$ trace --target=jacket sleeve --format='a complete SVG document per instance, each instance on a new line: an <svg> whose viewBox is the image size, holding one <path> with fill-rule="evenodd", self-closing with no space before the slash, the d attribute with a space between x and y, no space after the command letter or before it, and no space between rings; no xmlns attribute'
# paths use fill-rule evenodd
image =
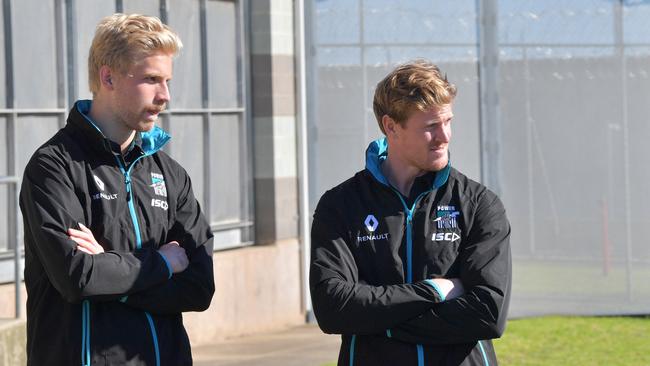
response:
<svg viewBox="0 0 650 366"><path fill-rule="evenodd" d="M385 334L386 329L397 325L424 312L441 299L431 286L424 282L378 286L369 285L360 280L355 258L346 239L348 236L344 227L344 216L328 206L334 197L326 193L320 201L315 213L312 226L311 241L310 289L314 312L320 328L326 333L343 334Z"/></svg>
<svg viewBox="0 0 650 366"><path fill-rule="evenodd" d="M208 308L215 290L213 271L213 236L209 226L192 191L190 178L183 170L180 174L184 177L177 204L175 221L170 231L166 243L175 240L185 249L190 262L188 266L183 272L175 274L167 281L142 291L131 293L124 301L128 306L159 314L174 314L189 311L202 311Z"/></svg>
<svg viewBox="0 0 650 366"><path fill-rule="evenodd" d="M68 228L78 228L78 223L84 223L84 211L68 173L67 165L61 157L40 154L35 156L26 167L22 183L20 197L20 205L23 217L27 255L35 256L42 266L49 280L67 302L75 303L91 296L103 301L118 298L121 294L132 291L138 291L166 281L168 277L168 270L162 257L152 249L144 249L131 253L110 251L92 256L76 249L76 243L69 239L67 232Z"/></svg>
<svg viewBox="0 0 650 366"><path fill-rule="evenodd" d="M511 288L511 256L509 243L510 229L503 205L496 195L489 193L482 196L470 232L468 243L459 254L460 277L466 292L462 296L436 304L423 314L399 325L391 330L391 337L404 342L426 344L446 344L476 342L477 340L499 338L504 332Z"/></svg>

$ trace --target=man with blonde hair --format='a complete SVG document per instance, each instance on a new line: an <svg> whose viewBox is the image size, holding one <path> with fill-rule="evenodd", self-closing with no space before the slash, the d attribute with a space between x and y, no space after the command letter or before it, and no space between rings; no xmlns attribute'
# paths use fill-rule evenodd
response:
<svg viewBox="0 0 650 366"><path fill-rule="evenodd" d="M398 66L376 86L373 107L379 127L386 137L372 142L366 152L366 167L351 178L323 194L315 211L312 229L312 252L310 274L311 295L316 318L323 331L342 335L338 366L476 365L497 365L496 356L490 339L500 337L504 331L510 291L511 265L509 242L510 228L503 205L495 194L450 166L448 147L451 136L452 107L457 88L448 82L435 64L419 60Z"/></svg>
<svg viewBox="0 0 650 366"><path fill-rule="evenodd" d="M182 311L204 311L210 304L214 291L212 256L212 233L193 193L189 176L181 166L160 149L171 137L154 123L169 101L169 82L172 77L172 59L183 47L179 37L156 17L115 14L105 18L98 24L89 54L89 82L94 100L80 100L72 107L65 126L35 152L25 169L20 196L25 232L25 280L27 291L27 341L28 365L192 365L189 339L183 326Z"/></svg>

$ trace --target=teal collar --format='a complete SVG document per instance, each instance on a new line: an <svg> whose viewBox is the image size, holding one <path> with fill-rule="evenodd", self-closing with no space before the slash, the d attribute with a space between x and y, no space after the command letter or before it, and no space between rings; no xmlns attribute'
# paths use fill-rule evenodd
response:
<svg viewBox="0 0 650 366"><path fill-rule="evenodd" d="M135 138L136 144L141 140L141 148L146 155L152 155L163 147L171 138L169 134L161 128L155 125L152 130L145 132L139 132L139 139ZM104 139L108 140L101 130L93 120L88 115L92 104L92 100L80 100L75 104L78 111L84 118Z"/></svg>
<svg viewBox="0 0 650 366"><path fill-rule="evenodd" d="M386 186L390 186L390 185L386 177L382 174L381 166L387 158L388 154L388 142L385 136L370 143L366 151L366 169L372 174L375 179ZM450 158L448 164L441 170L436 173L432 188L439 188L447 182L451 167Z"/></svg>

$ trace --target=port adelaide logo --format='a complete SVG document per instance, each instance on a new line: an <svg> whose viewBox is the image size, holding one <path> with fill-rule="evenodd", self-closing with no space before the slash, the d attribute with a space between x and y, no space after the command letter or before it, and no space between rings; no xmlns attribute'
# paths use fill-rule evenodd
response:
<svg viewBox="0 0 650 366"><path fill-rule="evenodd" d="M456 210L456 206L438 206L436 212L436 218L432 221L436 222L437 232L432 235L432 241L442 241L453 242L461 238L456 232L450 232L445 230L458 229L458 225L457 218L460 214L460 212Z"/></svg>
<svg viewBox="0 0 650 366"><path fill-rule="evenodd" d="M159 196L166 197L167 197L166 185L165 184L164 178L162 174L155 173L151 173L151 177L152 183L150 187L154 188L154 193Z"/></svg>
<svg viewBox="0 0 650 366"><path fill-rule="evenodd" d="M368 214L363 222L363 223L369 235L360 235L356 238L359 243L368 241L381 240L387 240L390 234L386 233L375 233L379 225L379 221L377 219L373 214Z"/></svg>
<svg viewBox="0 0 650 366"><path fill-rule="evenodd" d="M163 197L167 197L166 187L163 175L158 173L151 173L151 185L148 187L153 187L155 196ZM164 210L168 210L168 203L166 199L152 198L151 202L151 206L154 207L160 208Z"/></svg>

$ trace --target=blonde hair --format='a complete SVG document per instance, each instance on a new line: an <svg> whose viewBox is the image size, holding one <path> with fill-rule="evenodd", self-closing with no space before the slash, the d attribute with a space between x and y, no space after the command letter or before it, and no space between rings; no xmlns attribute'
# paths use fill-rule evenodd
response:
<svg viewBox="0 0 650 366"><path fill-rule="evenodd" d="M452 102L457 92L455 85L449 83L446 77L442 75L438 67L434 64L425 60L416 60L398 66L376 85L373 103L373 110L381 131L385 134L382 122L383 115L387 115L402 126L415 110L426 111Z"/></svg>
<svg viewBox="0 0 650 366"><path fill-rule="evenodd" d="M97 26L89 53L88 64L89 87L94 96L100 89L99 70L104 65L123 74L125 74L138 57L145 56L160 51L174 55L182 49L182 43L179 37L171 28L164 24L156 17L134 14L125 14L117 13L102 19Z"/></svg>

